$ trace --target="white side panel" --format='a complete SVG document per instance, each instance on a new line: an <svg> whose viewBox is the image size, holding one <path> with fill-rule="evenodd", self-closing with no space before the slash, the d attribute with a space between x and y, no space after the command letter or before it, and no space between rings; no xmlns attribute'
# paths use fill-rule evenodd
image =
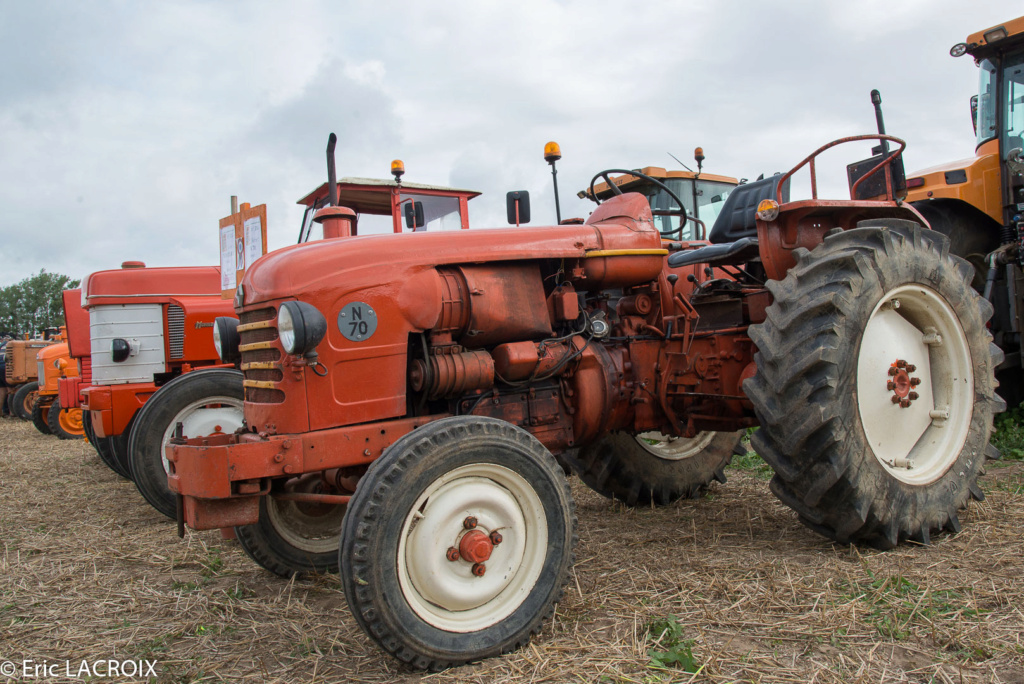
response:
<svg viewBox="0 0 1024 684"><path fill-rule="evenodd" d="M154 374L166 372L163 312L160 304L97 305L90 309L90 326L92 369L92 384L97 385L121 384L139 382L152 382ZM113 362L112 357L112 341L117 338L125 339L132 348L128 358L121 362Z"/></svg>

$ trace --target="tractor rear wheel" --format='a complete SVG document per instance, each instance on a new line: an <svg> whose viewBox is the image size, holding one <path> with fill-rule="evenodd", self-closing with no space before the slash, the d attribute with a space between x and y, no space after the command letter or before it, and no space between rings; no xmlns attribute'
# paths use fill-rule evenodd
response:
<svg viewBox="0 0 1024 684"><path fill-rule="evenodd" d="M765 322L749 329L757 348L757 374L743 384L762 426L752 437L752 446L775 471L770 490L811 528L842 543L864 543L888 549L907 539L927 544L933 531L959 531L958 510L984 496L977 482L986 458L998 458L998 451L988 443L994 414L1006 406L995 392L994 369L1003 358L984 325L993 308L972 289L973 267L950 253L946 237L911 222L890 220L831 235L812 251L795 249L796 264L783 280L767 283L774 299Z"/></svg>
<svg viewBox="0 0 1024 684"><path fill-rule="evenodd" d="M59 397L54 399L49 409L48 422L50 432L62 440L69 440L82 439L84 432L82 410L77 408L73 409L65 409L60 405Z"/></svg>
<svg viewBox="0 0 1024 684"><path fill-rule="evenodd" d="M178 424L182 425L184 438L200 437L216 434L230 434L243 425L243 377L239 371L225 369L194 370L181 375L160 387L146 402L135 416L128 441L128 462L130 474L142 496L159 512L172 519L176 518L176 497L168 485L168 464L164 452Z"/></svg>
<svg viewBox="0 0 1024 684"><path fill-rule="evenodd" d="M38 382L29 382L19 386L15 392L12 404L15 414L20 418L27 421L32 419L32 413L36 399L38 395Z"/></svg>
<svg viewBox="0 0 1024 684"><path fill-rule="evenodd" d="M234 528L237 540L246 554L262 567L282 577L303 577L312 574L338 573L337 545L347 507L343 505L308 503L278 499L271 494L261 497L258 523ZM296 478L286 483L283 491L295 491L309 493L321 493L314 478Z"/></svg>
<svg viewBox="0 0 1024 684"><path fill-rule="evenodd" d="M568 460L585 485L604 496L622 501L630 506L655 504L666 505L682 498L696 498L713 481L726 482L724 469L728 464L744 432L719 432L705 431L691 438L679 438L648 431L635 436L625 433L610 433L581 449Z"/></svg>
<svg viewBox="0 0 1024 684"><path fill-rule="evenodd" d="M49 416L53 402L46 398L38 396L34 404L31 416L33 424L40 433L46 435L52 434L49 424Z"/></svg>
<svg viewBox="0 0 1024 684"><path fill-rule="evenodd" d="M368 468L349 504L340 545L341 579L350 610L364 631L395 657L419 669L439 669L504 653L525 645L552 613L568 579L576 541L574 505L566 477L551 453L528 432L498 419L461 415L428 423L396 441Z"/></svg>

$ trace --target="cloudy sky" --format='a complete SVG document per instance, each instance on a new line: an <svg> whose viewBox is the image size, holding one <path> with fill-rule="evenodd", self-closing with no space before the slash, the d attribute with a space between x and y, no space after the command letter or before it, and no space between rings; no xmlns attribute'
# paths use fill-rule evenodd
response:
<svg viewBox="0 0 1024 684"><path fill-rule="evenodd" d="M706 171L744 177L787 169L820 144L841 136L875 131L868 91L881 90L888 132L908 140L908 171L974 154L968 100L976 90L976 70L970 58L951 59L948 49L971 33L1017 16L1019 3L987 0L851 0L846 2L745 0L649 0L643 3L590 0L311 2L120 2L0 0L0 286L44 269L77 277L133 259L164 266L218 263L216 221L229 213L229 197L267 206L271 249L294 243L302 213L294 202L326 179L324 149L329 131L338 133L338 176L387 177L391 159L405 160L406 180L482 190L469 207L474 225L502 225L505 190L527 189L532 193L535 225L555 222L549 169L541 157L545 141L559 141L564 155L558 169L564 216L585 216L593 206L574 197L595 172L607 167L675 166L669 151L689 164L694 146L704 146ZM823 170L842 191L844 164L867 153L864 148L841 153Z"/></svg>

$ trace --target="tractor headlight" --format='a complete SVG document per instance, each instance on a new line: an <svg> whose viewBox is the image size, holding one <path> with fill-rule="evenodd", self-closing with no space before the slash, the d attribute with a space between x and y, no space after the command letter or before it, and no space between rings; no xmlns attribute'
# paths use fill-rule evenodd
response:
<svg viewBox="0 0 1024 684"><path fill-rule="evenodd" d="M213 328L213 342L219 358L226 363L236 363L240 358L240 338L237 328L240 321L232 317L216 317Z"/></svg>
<svg viewBox="0 0 1024 684"><path fill-rule="evenodd" d="M287 353L302 356L314 350L323 338L326 332L327 323L325 317L314 307L308 303L295 301L287 301L281 305L277 320L278 332L282 345Z"/></svg>

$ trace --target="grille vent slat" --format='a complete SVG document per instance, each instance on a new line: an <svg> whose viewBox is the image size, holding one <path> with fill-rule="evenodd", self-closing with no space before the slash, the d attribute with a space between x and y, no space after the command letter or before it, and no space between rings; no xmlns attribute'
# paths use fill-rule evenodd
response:
<svg viewBox="0 0 1024 684"><path fill-rule="evenodd" d="M168 336L170 358L175 360L183 358L184 354L185 318L184 311L179 305L168 305L167 314Z"/></svg>
<svg viewBox="0 0 1024 684"><path fill-rule="evenodd" d="M259 342L272 342L278 340L278 332L276 328L276 310L271 307L257 310L244 312L240 315L240 323L245 324L266 321L273 321L273 326L239 332L241 345ZM245 401L252 403L274 404L283 403L285 399L285 393L278 389L245 387ZM242 364L264 362L275 362L281 359L281 352L275 347L242 352ZM246 380L280 382L284 376L279 369L250 369L243 371Z"/></svg>

